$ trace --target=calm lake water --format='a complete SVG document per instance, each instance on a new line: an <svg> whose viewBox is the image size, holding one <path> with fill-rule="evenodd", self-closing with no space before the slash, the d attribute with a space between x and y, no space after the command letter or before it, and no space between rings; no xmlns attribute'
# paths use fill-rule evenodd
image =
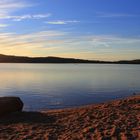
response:
<svg viewBox="0 0 140 140"><path fill-rule="evenodd" d="M48 108L50 109L59 108L64 108L102 102L131 95L135 92L140 92L140 65L130 65L94 64L0 64L0 96L17 96L21 97L25 105L23 110L40 110Z"/></svg>

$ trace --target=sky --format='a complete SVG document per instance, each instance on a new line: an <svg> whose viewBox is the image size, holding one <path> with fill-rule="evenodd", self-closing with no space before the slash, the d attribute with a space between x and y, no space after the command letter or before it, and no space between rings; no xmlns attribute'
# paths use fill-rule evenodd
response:
<svg viewBox="0 0 140 140"><path fill-rule="evenodd" d="M52 56L72 58L90 59L97 60L123 60L140 59L140 0L2 0L0 3L0 54L12 55L25 56L37 57Z"/></svg>

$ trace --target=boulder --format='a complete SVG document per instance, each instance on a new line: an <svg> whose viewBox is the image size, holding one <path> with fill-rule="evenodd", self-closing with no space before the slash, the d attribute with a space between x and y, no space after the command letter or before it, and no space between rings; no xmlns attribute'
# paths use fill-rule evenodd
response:
<svg viewBox="0 0 140 140"><path fill-rule="evenodd" d="M22 111L23 107L23 103L19 97L0 97L0 116L14 112Z"/></svg>

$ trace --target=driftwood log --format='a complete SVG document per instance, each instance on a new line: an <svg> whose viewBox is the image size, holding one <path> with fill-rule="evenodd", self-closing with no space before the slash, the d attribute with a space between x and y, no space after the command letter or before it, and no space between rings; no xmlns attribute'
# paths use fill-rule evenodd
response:
<svg viewBox="0 0 140 140"><path fill-rule="evenodd" d="M22 111L23 107L23 103L19 97L0 97L0 116L8 114L14 112Z"/></svg>

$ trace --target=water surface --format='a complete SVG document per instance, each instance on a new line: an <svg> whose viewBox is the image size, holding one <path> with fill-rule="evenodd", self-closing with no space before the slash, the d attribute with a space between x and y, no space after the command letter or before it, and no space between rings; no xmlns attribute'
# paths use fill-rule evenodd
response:
<svg viewBox="0 0 140 140"><path fill-rule="evenodd" d="M26 110L40 110L48 108L50 109L55 108L64 108L102 102L131 95L135 92L140 92L140 65L129 65L107 64L48 64L0 64L0 96L17 96L21 97L25 105L24 108Z"/></svg>

